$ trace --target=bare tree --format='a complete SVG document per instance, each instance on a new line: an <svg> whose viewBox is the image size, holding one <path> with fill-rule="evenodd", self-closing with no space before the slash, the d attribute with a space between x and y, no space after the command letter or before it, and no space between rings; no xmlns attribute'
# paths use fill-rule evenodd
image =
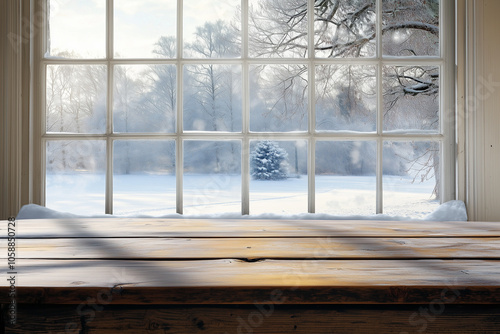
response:
<svg viewBox="0 0 500 334"><path fill-rule="evenodd" d="M106 88L106 68L102 65L49 65L47 69L46 92L46 126L47 132L59 132L92 133L104 131L105 117L104 111ZM90 162L73 150L66 150L69 142L63 141L58 144L48 145L48 150L55 150L59 152L54 155L49 151L48 157L52 156L57 157L58 161L48 161L50 168L64 170L68 168L79 169L88 169ZM74 55L67 53L59 53L60 56L70 57ZM84 145L80 143L72 146Z"/></svg>
<svg viewBox="0 0 500 334"><path fill-rule="evenodd" d="M250 7L250 54L257 57L308 57L308 17L314 20L313 50L316 57L333 58L360 57L370 57L376 54L377 20L375 0L315 0L312 7L314 12L309 15L308 10L309 2L305 0L282 1L276 0L262 0ZM383 68L384 78L384 127L388 129L437 130L439 121L439 107L437 102L439 93L439 71L434 67L407 66L409 67L387 67ZM439 0L382 0L381 36L383 54L391 56L404 56L439 55ZM361 84L364 73L351 70L348 80L334 90L338 108L342 110L343 117L353 117L353 112L359 104L356 97L364 94L363 90L366 85ZM432 146L408 164L422 167L421 172L428 176L434 174L438 185L439 179L439 150ZM332 99L328 75L324 75L323 91L316 89L317 96L328 97ZM277 72L274 78L284 84L293 81L290 77ZM317 83L321 81L322 74L317 72ZM437 186L434 194L439 197ZM288 99L289 103L294 103L292 99Z"/></svg>
<svg viewBox="0 0 500 334"><path fill-rule="evenodd" d="M186 127L201 130L205 129L202 119L196 119L196 115L201 113L208 117L209 129L213 131L235 131L235 107L236 83L240 81L234 79L239 71L235 66L227 64L217 64L209 63L205 64L185 66L185 73L189 76L185 78L186 86L191 88L188 99L190 103L185 104L185 110L191 108L190 112L194 117L194 124L190 124ZM208 22L196 29L195 40L186 47L191 53L191 57L210 58L230 58L238 56L241 52L237 40L237 30L220 20L212 23ZM216 168L218 172L223 166L220 161L220 151L217 143L215 150Z"/></svg>
<svg viewBox="0 0 500 334"><path fill-rule="evenodd" d="M150 108L152 112L164 116L160 118L165 120L165 127L159 130L170 132L174 132L176 123L176 84L177 71L175 65L150 65L151 72L146 75L151 83L151 92L144 98L145 107ZM176 42L175 37L169 36L163 36L156 44L153 53L160 58L176 58Z"/></svg>

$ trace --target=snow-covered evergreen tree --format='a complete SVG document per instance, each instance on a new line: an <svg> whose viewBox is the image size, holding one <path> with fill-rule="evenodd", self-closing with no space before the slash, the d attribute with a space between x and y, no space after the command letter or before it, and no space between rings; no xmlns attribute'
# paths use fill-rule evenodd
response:
<svg viewBox="0 0 500 334"><path fill-rule="evenodd" d="M288 156L287 152L276 143L271 141L263 141L258 143L251 155L251 175L253 179L260 180L279 180L286 179L288 175L288 164L287 160Z"/></svg>

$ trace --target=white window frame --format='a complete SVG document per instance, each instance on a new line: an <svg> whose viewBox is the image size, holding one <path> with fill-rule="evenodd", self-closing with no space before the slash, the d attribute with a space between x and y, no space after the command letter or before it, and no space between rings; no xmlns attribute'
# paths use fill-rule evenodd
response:
<svg viewBox="0 0 500 334"><path fill-rule="evenodd" d="M31 153L33 178L32 189L32 202L45 204L45 149L47 140L85 140L92 139L105 140L107 149L106 157L107 161L105 205L105 213L113 214L113 144L114 140L133 139L176 139L176 175L177 179L176 200L176 212L183 214L183 141L195 139L210 140L240 140L242 144L242 173L241 214L251 214L249 191L250 178L249 167L249 151L250 141L264 138L274 140L297 140L304 139L308 141L308 213L315 213L315 145L317 140L335 140L339 141L366 140L377 141L376 194L376 213L383 213L382 150L384 141L437 141L441 143L440 158L441 186L440 193L442 202L455 199L455 17L455 0L441 0L440 25L440 56L403 58L381 56L381 39L377 37L377 57L362 59L345 58L333 59L315 59L313 49L313 34L309 34L309 59L253 59L248 57L247 15L246 10L249 1L242 0L242 59L187 59L182 57L182 0L178 0L177 41L177 58L172 60L144 59L113 59L113 0L107 0L106 45L106 59L44 59L43 54L47 44L46 36L40 32L33 40L33 64L32 83L33 91L32 100L33 148ZM243 91L249 92L249 65L255 64L285 63L291 64L298 63L302 64L307 63L309 67L309 97L314 96L314 65L319 63L340 64L356 64L377 65L377 86L380 92L382 80L381 66L421 64L440 67L440 132L435 134L384 133L382 125L383 102L381 93L377 95L377 133L368 133L316 132L315 127L314 99L309 98L308 130L300 133L269 133L251 132L249 126L249 106L248 93L243 96L242 131L238 133L213 133L189 131L183 131L182 108L182 90L177 88L177 128L174 134L112 133L112 96L113 64L175 64L177 68L177 87L182 87L183 65L190 64L209 63L242 64ZM105 135L45 133L45 66L54 64L104 64L108 67L107 97L107 127ZM32 18L36 17L38 13L47 13L45 1L33 1ZM377 36L381 36L381 22L377 19ZM378 17L381 16L381 0L377 0ZM309 0L309 15L312 15L314 2ZM308 20L311 32L314 23L312 19ZM45 32L43 24L41 30Z"/></svg>

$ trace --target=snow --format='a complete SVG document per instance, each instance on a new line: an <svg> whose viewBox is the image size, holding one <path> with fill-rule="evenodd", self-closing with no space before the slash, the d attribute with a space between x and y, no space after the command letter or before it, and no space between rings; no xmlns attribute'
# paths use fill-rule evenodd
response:
<svg viewBox="0 0 500 334"><path fill-rule="evenodd" d="M142 174L116 175L113 178L113 214L121 216L162 216L176 213L176 182L174 174ZM362 216L376 214L376 176L361 176L317 175L315 187L316 213L345 216ZM185 173L183 181L183 199L184 215L197 215L241 212L241 175ZM65 174L47 174L46 206L54 210L87 216L104 213L105 197L105 174L81 173ZM270 213L282 215L293 215L308 212L308 177L303 175L282 180L250 180L250 191L249 195L251 215ZM395 216L422 218L434 211L440 204L431 196L434 186L433 179L422 182L414 182L408 177L383 175L383 191L384 213Z"/></svg>
<svg viewBox="0 0 500 334"><path fill-rule="evenodd" d="M384 130L384 134L399 135L424 135L435 134L439 131L435 130L428 130L413 128L409 128L411 129L404 129L388 130Z"/></svg>
<svg viewBox="0 0 500 334"><path fill-rule="evenodd" d="M450 201L443 204L430 214L426 216L425 220L434 221L467 221L467 214L466 210L465 203L461 201L456 200L454 201Z"/></svg>
<svg viewBox="0 0 500 334"><path fill-rule="evenodd" d="M426 90L427 90L431 87L432 83L419 83L414 85L405 87L404 90L406 93L413 94L417 94L421 93Z"/></svg>
<svg viewBox="0 0 500 334"><path fill-rule="evenodd" d="M113 202L115 215L104 215L104 191L105 179L104 175L88 174L83 173L78 175L72 174L47 175L47 208L32 204L22 207L16 219L73 218L90 217L95 218L116 217L196 218L287 219L356 220L384 220L401 221L405 220L442 221L467 221L467 215L464 203L460 201L451 201L441 205L431 197L433 182L414 183L408 178L397 176L384 176L384 214L375 214L375 176L316 176L316 214L307 213L307 200L308 180L306 176L278 181L250 180L250 215L241 216L241 175L195 174L185 174L183 185L184 215L176 214L175 175L114 175L114 192Z"/></svg>
<svg viewBox="0 0 500 334"><path fill-rule="evenodd" d="M384 214L372 215L355 215L345 216L325 214L312 214L308 213L291 215L283 215L271 213L254 215L242 215L234 213L209 214L199 215L188 215L172 214L153 218L177 218L186 219L193 218L208 219L212 218L227 219L280 219L303 220L370 220L393 221L467 221L467 215L465 205L462 201L454 200L445 203L439 206L435 211L423 218L417 219L411 217L399 216L393 216ZM15 220L30 219L53 219L76 218L112 218L129 217L131 216L104 215L79 215L66 212L58 211L34 204L29 204L22 207ZM137 218L152 218L152 216L142 215L136 215Z"/></svg>

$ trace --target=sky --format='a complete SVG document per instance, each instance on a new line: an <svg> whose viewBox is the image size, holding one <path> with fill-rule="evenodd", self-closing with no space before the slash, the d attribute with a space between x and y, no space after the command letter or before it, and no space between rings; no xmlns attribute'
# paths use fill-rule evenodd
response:
<svg viewBox="0 0 500 334"><path fill-rule="evenodd" d="M152 50L155 44L161 36L175 36L177 29L177 0L114 0L114 20L115 56L126 58L134 58L153 57ZM72 51L82 57L97 58L105 58L106 22L106 0L50 0L50 44L52 53L59 51ZM190 41L197 26L201 26L206 22L221 19L227 20L232 18L241 1L235 0L191 0L185 1L183 10L184 14L183 24L185 41Z"/></svg>

